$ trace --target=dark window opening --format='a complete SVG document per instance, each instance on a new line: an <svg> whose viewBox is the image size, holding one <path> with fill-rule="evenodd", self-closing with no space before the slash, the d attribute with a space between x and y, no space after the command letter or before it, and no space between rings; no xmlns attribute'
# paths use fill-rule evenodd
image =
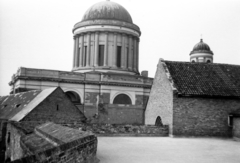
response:
<svg viewBox="0 0 240 163"><path fill-rule="evenodd" d="M98 58L98 64L99 66L103 66L104 64L104 45L99 45L99 49Z"/></svg>
<svg viewBox="0 0 240 163"><path fill-rule="evenodd" d="M117 67L121 67L121 46L117 46Z"/></svg>
<svg viewBox="0 0 240 163"><path fill-rule="evenodd" d="M160 116L158 116L155 122L155 126L163 126L162 121Z"/></svg>
<svg viewBox="0 0 240 163"><path fill-rule="evenodd" d="M233 116L231 114L228 118L228 125L229 127L233 127Z"/></svg>
<svg viewBox="0 0 240 163"><path fill-rule="evenodd" d="M57 112L59 109L59 105L57 105Z"/></svg>
<svg viewBox="0 0 240 163"><path fill-rule="evenodd" d="M209 60L207 60L207 63L211 63L211 61Z"/></svg>
<svg viewBox="0 0 240 163"><path fill-rule="evenodd" d="M87 56L87 46L84 46L84 50L83 59L83 66L85 67L86 66Z"/></svg>
<svg viewBox="0 0 240 163"><path fill-rule="evenodd" d="M10 135L11 137L10 132L8 132L8 137L7 142L9 145L10 141Z"/></svg>
<svg viewBox="0 0 240 163"><path fill-rule="evenodd" d="M14 106L16 107L17 108L22 104L18 104Z"/></svg>
<svg viewBox="0 0 240 163"><path fill-rule="evenodd" d="M124 94L120 94L116 96L113 102L113 104L132 104L130 97Z"/></svg>
<svg viewBox="0 0 240 163"><path fill-rule="evenodd" d="M195 63L195 60L192 60L192 63Z"/></svg>
<svg viewBox="0 0 240 163"><path fill-rule="evenodd" d="M75 104L81 104L81 98L80 97L76 92L72 91L67 91L69 92L65 92L66 96Z"/></svg>
<svg viewBox="0 0 240 163"><path fill-rule="evenodd" d="M129 52L128 47L126 47L126 66L128 69L128 60Z"/></svg>

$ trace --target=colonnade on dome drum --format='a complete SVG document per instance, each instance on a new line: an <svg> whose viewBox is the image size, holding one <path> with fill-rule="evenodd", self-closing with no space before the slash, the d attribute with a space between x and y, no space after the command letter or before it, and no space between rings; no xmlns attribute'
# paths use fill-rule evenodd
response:
<svg viewBox="0 0 240 163"><path fill-rule="evenodd" d="M112 72L123 72L131 74L139 74L138 68L139 60L139 35L135 33L133 34L128 34L131 32L125 33L121 32L117 32L109 28L108 31L94 31L82 32L75 34L74 39L74 46L73 67L73 71L85 72L94 70L98 71L107 72L111 71ZM132 32L133 30L128 29Z"/></svg>

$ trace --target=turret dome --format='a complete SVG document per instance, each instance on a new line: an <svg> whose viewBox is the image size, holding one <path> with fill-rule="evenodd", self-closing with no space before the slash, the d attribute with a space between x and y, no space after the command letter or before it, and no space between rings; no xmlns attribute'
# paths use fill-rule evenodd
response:
<svg viewBox="0 0 240 163"><path fill-rule="evenodd" d="M85 13L82 19L82 21L93 20L99 19L116 20L123 21L129 23L133 23L132 19L128 11L122 6L114 2L108 1L103 1L98 3L97 3L90 7Z"/></svg>
<svg viewBox="0 0 240 163"><path fill-rule="evenodd" d="M194 46L192 52L191 50L190 55L198 53L203 53L212 54L213 56L213 53L210 48L206 43L204 43L202 39L201 39L199 43L198 43Z"/></svg>

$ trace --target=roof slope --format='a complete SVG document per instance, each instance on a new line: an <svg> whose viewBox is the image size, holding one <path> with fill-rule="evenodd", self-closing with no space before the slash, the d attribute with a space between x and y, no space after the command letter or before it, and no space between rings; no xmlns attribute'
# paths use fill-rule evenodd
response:
<svg viewBox="0 0 240 163"><path fill-rule="evenodd" d="M171 76L178 93L184 96L208 96L231 97L235 97L240 98L240 66L238 65L221 64L195 63L183 62L167 61L163 61L166 65Z"/></svg>
<svg viewBox="0 0 240 163"><path fill-rule="evenodd" d="M7 96L0 97L0 119L5 119L17 121L21 120L24 117L41 102L57 88L50 88L40 91L42 90L37 90L20 93L15 94Z"/></svg>

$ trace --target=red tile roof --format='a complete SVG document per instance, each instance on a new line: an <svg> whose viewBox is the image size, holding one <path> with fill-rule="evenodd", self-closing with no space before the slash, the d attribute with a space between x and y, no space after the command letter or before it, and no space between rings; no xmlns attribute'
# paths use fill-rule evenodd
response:
<svg viewBox="0 0 240 163"><path fill-rule="evenodd" d="M240 65L221 64L213 63L193 63L187 62L165 61L161 61L165 63L173 80L174 84L177 89L178 93L184 96L210 96L227 97L231 97L240 98Z"/></svg>

